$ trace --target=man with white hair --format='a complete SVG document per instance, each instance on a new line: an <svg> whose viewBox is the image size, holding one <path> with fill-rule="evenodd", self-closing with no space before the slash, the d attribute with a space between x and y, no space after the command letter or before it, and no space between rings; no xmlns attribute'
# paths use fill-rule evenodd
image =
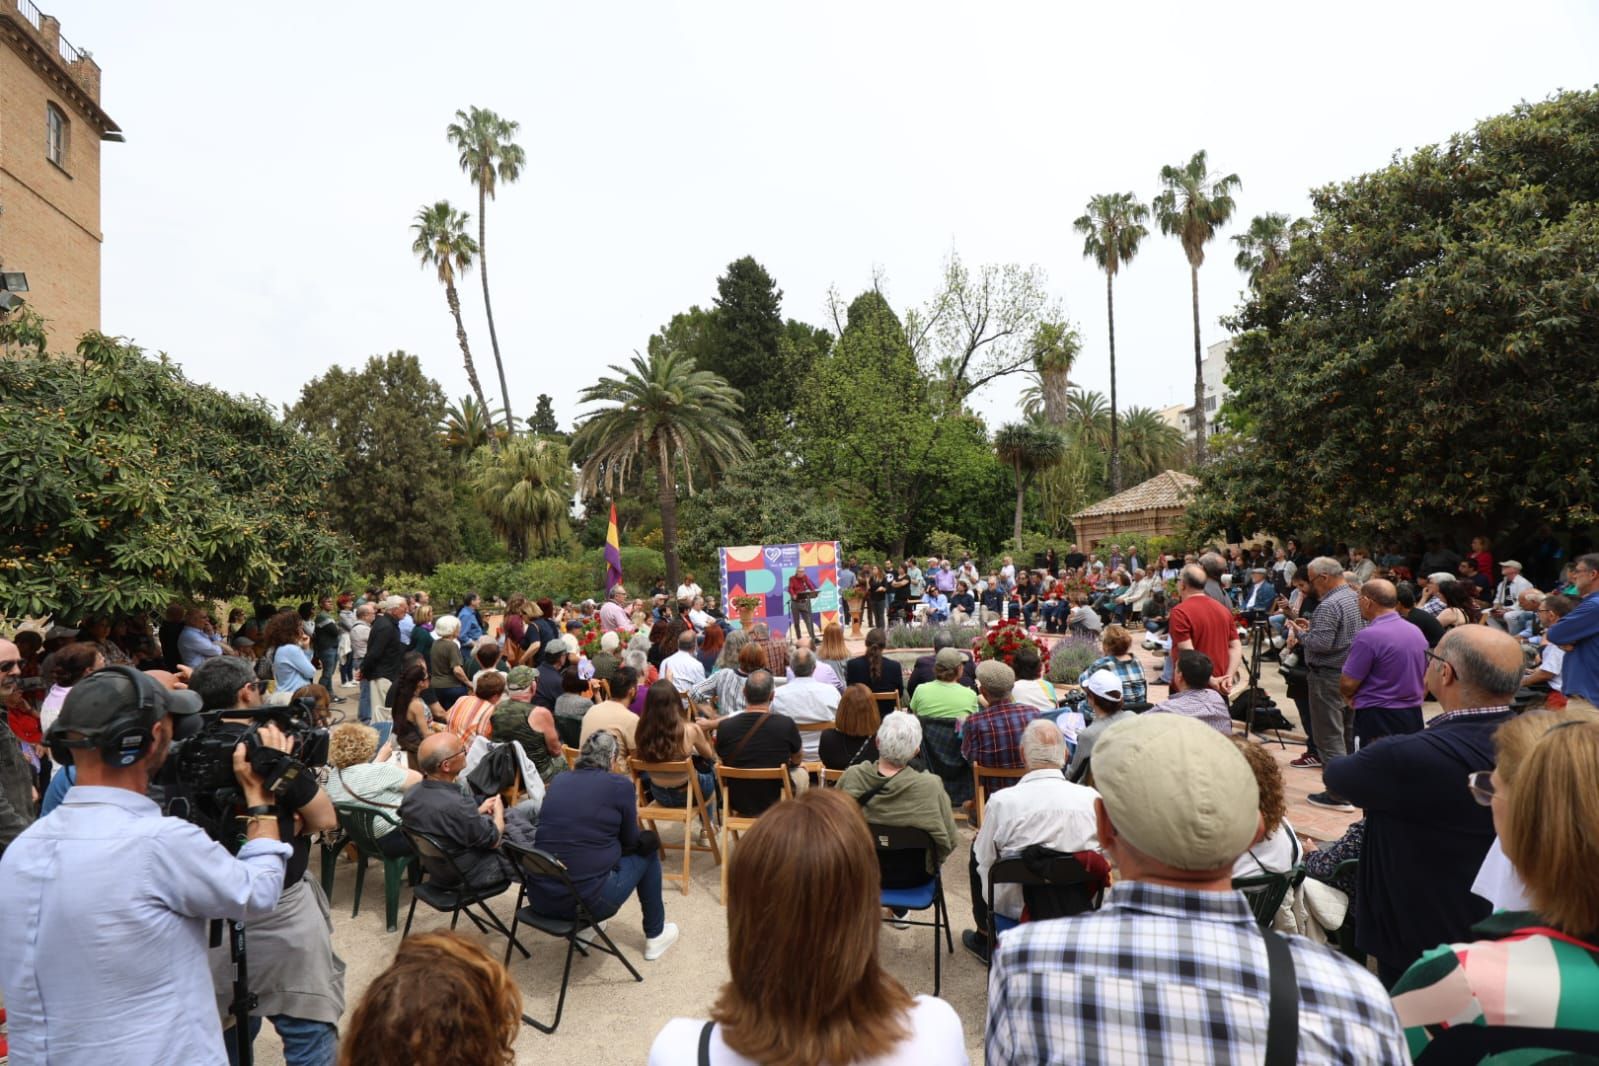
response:
<svg viewBox="0 0 1599 1066"><path fill-rule="evenodd" d="M635 628L626 608L627 592L620 583L610 589L606 602L600 609L599 614L602 632L616 632L631 634Z"/></svg>
<svg viewBox="0 0 1599 1066"><path fill-rule="evenodd" d="M950 800L938 776L909 768L921 747L922 727L915 715L897 711L885 716L875 736L879 757L875 763L859 763L845 770L838 787L858 801L869 823L919 828L928 832L936 843L936 862L941 865L959 841ZM932 869L893 869L885 864L883 875L885 887L910 887L926 881Z"/></svg>
<svg viewBox="0 0 1599 1066"><path fill-rule="evenodd" d="M609 686L614 680L616 670L622 665L619 652L621 644L619 634L614 631L602 633L599 644L599 650L591 658L594 679L605 681Z"/></svg>
<svg viewBox="0 0 1599 1066"><path fill-rule="evenodd" d="M981 828L972 847L970 866L973 915L977 928L962 933L962 944L986 964L990 947L987 936L989 871L997 860L1018 856L1032 844L1063 854L1077 855L1086 868L1108 880L1109 868L1098 852L1094 789L1067 781L1062 771L1067 757L1065 739L1054 722L1037 718L1026 726L1022 739L1023 760L1028 772L1014 787L997 793L986 807ZM1020 921L1026 903L1021 885L1001 884L994 889L995 914L1015 924Z"/></svg>
<svg viewBox="0 0 1599 1066"><path fill-rule="evenodd" d="M661 677L670 681L679 693L687 692L706 679L704 666L695 654L697 635L694 629L690 628L679 633L677 640L677 651L662 661L660 671Z"/></svg>
<svg viewBox="0 0 1599 1066"><path fill-rule="evenodd" d="M1312 589L1321 598L1311 619L1297 618L1291 623L1299 633L1299 641L1305 650L1308 669L1308 694L1313 733L1324 767L1353 750L1353 713L1341 692L1342 670L1356 635L1366 626L1357 592L1347 584L1343 567L1336 559L1324 556L1310 560L1307 569ZM1311 804L1351 812L1355 807L1334 792L1327 790L1306 797Z"/></svg>
<svg viewBox="0 0 1599 1066"><path fill-rule="evenodd" d="M390 687L399 679L406 645L400 629L400 620L408 617L409 605L405 598L391 595L378 604L378 613L373 622L368 639L366 655L362 659L357 678L369 683L369 701L373 721L390 722L388 699Z"/></svg>
<svg viewBox="0 0 1599 1066"><path fill-rule="evenodd" d="M1417 607L1435 617L1448 607L1443 597L1444 586L1457 580L1454 573L1442 571L1429 573L1426 578L1422 597Z"/></svg>
<svg viewBox="0 0 1599 1066"><path fill-rule="evenodd" d="M1101 909L1069 918L1028 922L1006 933L995 949L988 987L987 1062L1302 1062L1399 1066L1409 1061L1403 1031L1380 981L1358 964L1311 940L1262 932L1243 896L1232 885L1233 863L1265 834L1254 773L1238 747L1201 723L1176 715L1143 715L1107 729L1094 755L1097 839L1119 874Z"/></svg>

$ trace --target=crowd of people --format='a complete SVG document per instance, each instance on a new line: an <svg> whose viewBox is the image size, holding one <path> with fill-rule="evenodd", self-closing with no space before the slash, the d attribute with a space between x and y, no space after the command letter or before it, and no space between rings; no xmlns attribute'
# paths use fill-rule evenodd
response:
<svg viewBox="0 0 1599 1066"><path fill-rule="evenodd" d="M541 914L606 920L637 899L646 961L659 960L681 937L662 893L661 839L640 827L638 801L705 810L708 833L730 814L754 818L727 871L730 974L707 1019L673 1019L656 1037L651 1062L965 1061L963 1020L938 998L912 995L877 963L882 889L924 885L967 840L972 922L961 942L991 969L984 1043L992 1061L1159 1060L1200 1038L1210 1060L1255 1059L1292 1029L1302 1061L1402 1062L1430 1047L1599 1049L1599 850L1599 559L1540 537L1524 566L1478 538L1458 557L1436 542L1308 553L1296 542L1143 559L1116 546L982 568L972 559L840 566L841 620L815 625L807 580L787 634L732 624L692 579L634 598L618 583L597 603L514 596L491 612L475 594L437 610L426 593L365 592L214 618L205 606L175 605L163 619L92 617L0 638L0 891L35 936L0 941L0 973L14 1061L81 1062L115 1045L121 1062L223 1062L270 1020L291 1063L378 1062L363 1049L406 1046L413 1062L512 1062L521 1001L504 968L473 944L441 933L410 936L339 1034L346 990L325 894L306 873L312 844L347 810L370 811L384 855L415 857L431 883L491 897L518 888ZM1235 727L1229 701L1247 676L1245 642L1258 629L1299 710L1308 746L1288 767L1321 772L1313 804L1363 814L1344 839L1308 847L1288 820L1281 765ZM170 753L213 722L252 732L231 757L236 802L222 835L170 815ZM1045 678L1038 635L1003 662L958 647L950 622L1093 634L1103 653L1068 686ZM1308 872L1272 923L1314 933L1333 899L1373 970L1307 937L1264 934L1234 880L1292 875ZM209 942L210 919L245 923L255 1004L245 1033L231 1027L234 970L226 937ZM279 713L292 700L329 731L326 766L304 765ZM1078 871L1058 892L994 881L995 866L1018 857ZM867 823L925 830L928 857L876 854ZM415 1042L418 989L426 986L426 1022L473 1052L453 1060ZM902 660L887 653L892 621L927 625L932 651ZM572 885L528 873L529 850L560 859ZM1166 655L1162 676L1151 678L1133 650L1135 631ZM1295 1025L1262 993L1290 974ZM852 603L870 622L859 655L846 643ZM716 766L778 774L718 785ZM684 768L634 776L629 759ZM153 958L169 979L155 987L142 978ZM475 1004L467 1025L447 1003Z"/></svg>

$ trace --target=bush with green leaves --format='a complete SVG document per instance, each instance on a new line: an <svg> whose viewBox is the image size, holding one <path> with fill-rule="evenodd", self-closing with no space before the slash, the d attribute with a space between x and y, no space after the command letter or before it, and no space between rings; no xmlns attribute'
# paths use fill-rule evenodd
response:
<svg viewBox="0 0 1599 1066"><path fill-rule="evenodd" d="M1104 653L1099 642L1093 638L1076 635L1068 635L1053 644L1047 678L1055 685L1076 686L1082 672Z"/></svg>
<svg viewBox="0 0 1599 1066"><path fill-rule="evenodd" d="M70 359L28 355L0 360L0 613L72 617L88 612L160 610L175 596L231 597L240 593L294 599L333 589L352 569L353 545L336 531L329 486L339 464L319 442L287 425L265 401L245 400L187 380L175 365L112 338L90 332ZM0 325L0 343L19 343L30 320L22 315Z"/></svg>
<svg viewBox="0 0 1599 1066"><path fill-rule="evenodd" d="M378 586L400 594L426 589L438 610L444 610L460 603L468 592L474 592L489 601L504 600L517 591L535 599L548 597L557 602L602 597L605 571L603 548L568 557L537 558L524 563L488 563L462 562L441 564L430 575L398 574L353 579L357 587ZM630 546L621 549L624 582L633 592L644 591L666 572L660 551Z"/></svg>
<svg viewBox="0 0 1599 1066"><path fill-rule="evenodd" d="M911 625L897 623L890 626L886 632L888 648L931 648L936 634L942 629L951 632L955 639L954 647L968 648L986 629L973 623L954 625Z"/></svg>

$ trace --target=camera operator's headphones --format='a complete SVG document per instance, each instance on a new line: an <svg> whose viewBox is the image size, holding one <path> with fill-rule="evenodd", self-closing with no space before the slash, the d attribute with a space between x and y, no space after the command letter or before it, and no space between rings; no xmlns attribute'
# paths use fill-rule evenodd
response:
<svg viewBox="0 0 1599 1066"><path fill-rule="evenodd" d="M158 683L140 671L125 665L112 665L90 674L74 685L74 694L84 686L101 687L113 684L113 677L121 676L134 686L135 703L121 703L108 722L89 736L70 739L67 734L81 731L70 726L64 727L60 717L52 724L47 739L52 757L58 765L71 765L73 749L97 749L107 766L128 767L148 753L152 742L154 725L167 713L161 703L162 691ZM113 698L109 691L106 698Z"/></svg>

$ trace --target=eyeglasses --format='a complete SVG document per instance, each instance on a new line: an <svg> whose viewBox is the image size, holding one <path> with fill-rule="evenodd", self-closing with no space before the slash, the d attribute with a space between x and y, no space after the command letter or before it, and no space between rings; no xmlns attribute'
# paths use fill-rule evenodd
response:
<svg viewBox="0 0 1599 1066"><path fill-rule="evenodd" d="M1431 650L1429 650L1424 653L1428 659L1453 668L1452 662Z"/></svg>
<svg viewBox="0 0 1599 1066"><path fill-rule="evenodd" d="M8 673L14 670L20 672L22 665L22 660L7 660L0 663L0 673Z"/></svg>
<svg viewBox="0 0 1599 1066"><path fill-rule="evenodd" d="M1492 779L1493 771L1484 770L1471 773L1467 775L1467 786L1475 801L1482 806L1491 806L1496 791Z"/></svg>

